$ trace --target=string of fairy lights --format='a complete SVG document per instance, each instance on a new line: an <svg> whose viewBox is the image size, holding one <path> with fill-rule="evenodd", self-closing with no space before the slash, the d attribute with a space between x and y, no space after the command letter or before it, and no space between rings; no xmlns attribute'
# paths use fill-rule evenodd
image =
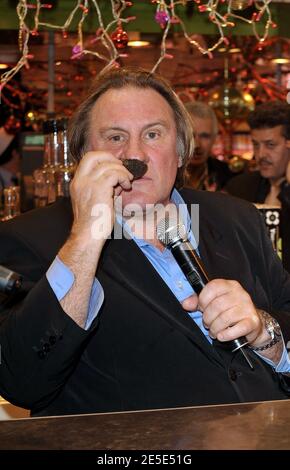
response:
<svg viewBox="0 0 290 470"><path fill-rule="evenodd" d="M29 68L29 64L33 57L29 49L29 43L31 36L37 36L42 30L54 30L62 32L64 38L66 38L73 21L79 17L76 28L77 34L77 40L72 50L71 61L89 54L104 62L104 69L118 64L118 59L127 55L126 47L129 39L124 26L137 18L126 14L134 2L123 0L109 0L105 3L100 0L77 0L63 24L56 24L43 21L44 11L53 8L51 3L43 3L39 0L19 0L16 10L19 22L19 30L18 43L21 56L16 65L1 75L0 93L4 86L24 67ZM242 21L247 23L252 27L253 33L261 44L267 39L270 29L278 26L273 22L269 5L272 0L209 0L205 3L201 0L193 0L197 5L198 14L207 15L209 21L215 24L219 37L212 47L206 48L190 35L181 16L180 11L187 6L190 0L147 0L156 6L155 14L152 20L158 23L163 31L160 47L160 56L153 67L152 71L156 70L164 59L169 59L173 57L167 50L167 38L171 29L178 25L187 41L202 53L212 57L212 52L222 44L227 46L229 41L226 35L229 28L234 28L237 21ZM97 16L96 35L87 45L84 33L84 25L94 10ZM256 8L250 19L241 16L240 12L252 5ZM108 4L111 11L111 20L105 24L104 17L104 10L108 11ZM258 35L257 28L258 23L263 23L263 33Z"/></svg>
<svg viewBox="0 0 290 470"><path fill-rule="evenodd" d="M164 58L170 58L166 50L166 39L172 24L179 24L187 41L193 46L197 48L202 54L207 54L209 58L213 57L212 52L223 44L228 46L229 41L225 33L226 28L234 28L237 24L232 20L241 21L251 25L253 33L259 42L263 43L268 36L270 27L275 28L278 26L272 21L272 15L269 6L272 0L263 0L259 3L252 0L210 0L206 3L202 3L201 0L194 0L198 7L198 11L202 14L207 14L210 21L215 24L219 34L219 38L214 45L208 48L204 48L199 42L188 34L184 23L181 18L177 13L177 6L180 5L186 6L187 0L152 0L152 3L157 3L157 9L155 19L164 29L161 45L161 52L160 57L154 66L152 71L155 71ZM253 4L258 11L254 11L250 20L236 13L242 11ZM265 24L263 34L259 36L256 25L265 19ZM225 12L223 6L227 2L227 8Z"/></svg>

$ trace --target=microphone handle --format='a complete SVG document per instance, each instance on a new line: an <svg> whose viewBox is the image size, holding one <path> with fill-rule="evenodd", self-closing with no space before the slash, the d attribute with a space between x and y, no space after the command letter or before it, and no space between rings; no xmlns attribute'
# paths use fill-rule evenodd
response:
<svg viewBox="0 0 290 470"><path fill-rule="evenodd" d="M4 266L0 265L0 292L4 293L5 294L9 294L17 290L21 287L22 280L21 276L17 273L9 269Z"/></svg>
<svg viewBox="0 0 290 470"><path fill-rule="evenodd" d="M178 241L174 243L170 247L173 255L186 277L190 284L193 288L198 295L205 285L209 282L209 278L205 270L200 258L192 247L190 243L187 241L178 240ZM229 342L233 346L232 353L240 349L248 363L253 370L253 366L250 360L246 355L246 354L241 348L249 343L244 336L241 337Z"/></svg>

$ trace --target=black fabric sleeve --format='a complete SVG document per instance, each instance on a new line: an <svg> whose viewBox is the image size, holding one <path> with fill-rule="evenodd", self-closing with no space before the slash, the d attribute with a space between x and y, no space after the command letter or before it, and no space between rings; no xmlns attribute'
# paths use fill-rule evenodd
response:
<svg viewBox="0 0 290 470"><path fill-rule="evenodd" d="M96 326L97 319L89 331L83 330L64 312L46 278L45 273L48 267L47 262L38 255L19 234L13 231L13 225L5 224L0 224L0 264L5 266L17 272L23 276L23 285L21 291L9 298L3 299L0 311L0 339L1 353L0 376L0 394L9 401L19 406L36 409L46 406L59 392L74 369L85 346Z"/></svg>

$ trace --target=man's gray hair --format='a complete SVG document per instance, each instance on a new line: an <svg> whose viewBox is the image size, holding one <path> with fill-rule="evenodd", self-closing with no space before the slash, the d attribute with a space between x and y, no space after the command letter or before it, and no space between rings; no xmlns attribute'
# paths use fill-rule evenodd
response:
<svg viewBox="0 0 290 470"><path fill-rule="evenodd" d="M69 143L71 155L75 161L79 161L88 149L90 122L92 109L99 97L107 91L114 89L121 89L125 87L134 87L140 89L153 89L165 99L171 108L174 116L177 132L177 153L181 159L184 166L192 154L194 147L193 131L191 118L179 98L165 79L157 74L149 72L138 67L132 67L128 68L113 68L103 73L100 73L96 79L88 96L76 111L70 123L69 132Z"/></svg>
<svg viewBox="0 0 290 470"><path fill-rule="evenodd" d="M213 126L213 130L214 136L217 136L218 132L218 121L215 113L213 109L207 104L203 102L199 101L192 101L186 103L185 106L189 114L198 118L208 118L212 120ZM193 126L194 124L194 119L193 121Z"/></svg>

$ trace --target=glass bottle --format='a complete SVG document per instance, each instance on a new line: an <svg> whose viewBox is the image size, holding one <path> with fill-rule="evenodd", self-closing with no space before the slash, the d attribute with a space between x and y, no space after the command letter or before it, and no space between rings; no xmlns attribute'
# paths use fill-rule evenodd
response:
<svg viewBox="0 0 290 470"><path fill-rule="evenodd" d="M59 154L59 165L56 170L55 176L56 182L56 191L57 197L61 196L65 197L69 197L69 189L70 183L74 176L75 166L71 159L68 148L67 129L68 120L66 118L58 119L58 126Z"/></svg>
<svg viewBox="0 0 290 470"><path fill-rule="evenodd" d="M4 209L3 214L2 221L5 221L13 218L20 214L20 187L18 186L9 186L11 187L4 188L3 192L4 196Z"/></svg>
<svg viewBox="0 0 290 470"><path fill-rule="evenodd" d="M53 203L56 199L56 191L55 174L59 165L60 157L60 149L58 133L58 119L50 119L44 123L44 131L47 135L47 151L45 151L45 158L43 168L45 176L45 180L47 196L47 204Z"/></svg>
<svg viewBox="0 0 290 470"><path fill-rule="evenodd" d="M55 201L56 197L55 172L59 164L59 157L60 149L58 139L57 119L50 119L43 122L43 131L45 139L44 144L43 166L40 168L35 170L33 174L34 180L34 191L35 207L42 207Z"/></svg>

